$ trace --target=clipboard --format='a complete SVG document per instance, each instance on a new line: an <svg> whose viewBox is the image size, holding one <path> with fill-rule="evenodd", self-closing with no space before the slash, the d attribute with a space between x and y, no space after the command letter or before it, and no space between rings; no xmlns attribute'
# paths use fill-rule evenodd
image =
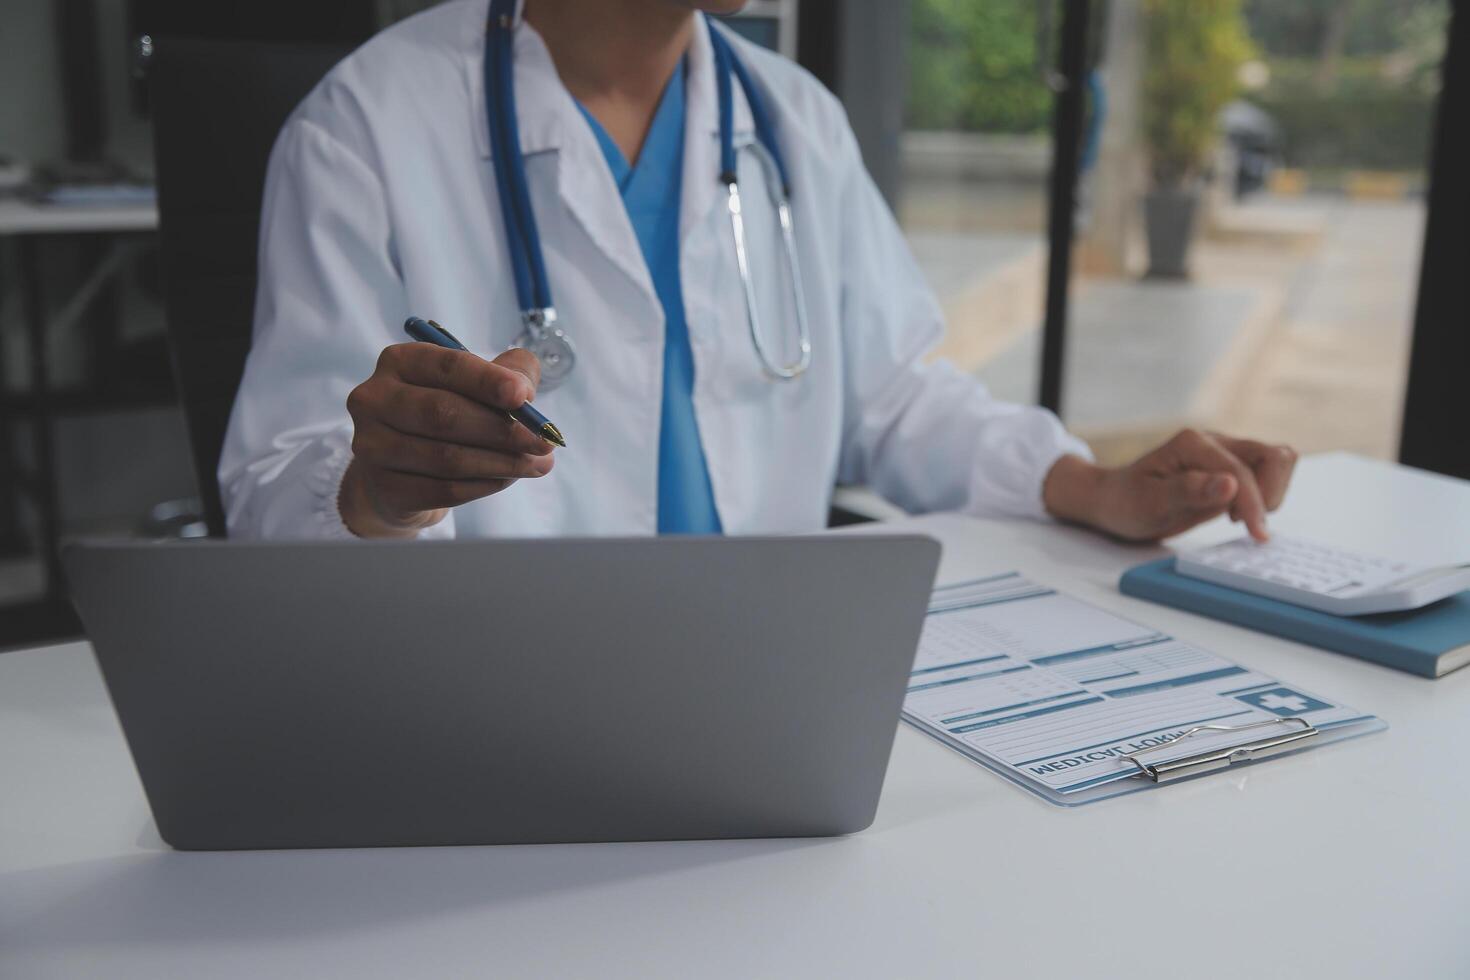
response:
<svg viewBox="0 0 1470 980"><path fill-rule="evenodd" d="M1071 807L1278 758L1387 728L1382 720L1279 680L1010 572L935 589L905 704L903 719L916 729L1052 804Z"/></svg>

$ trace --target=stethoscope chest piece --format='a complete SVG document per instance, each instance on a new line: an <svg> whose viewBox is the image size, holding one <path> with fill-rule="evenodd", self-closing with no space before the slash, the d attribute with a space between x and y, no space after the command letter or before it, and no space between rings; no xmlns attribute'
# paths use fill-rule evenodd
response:
<svg viewBox="0 0 1470 980"><path fill-rule="evenodd" d="M549 308L524 311L523 318L524 329L512 346L526 349L539 360L541 371L538 391L551 391L563 384L572 373L576 362L576 350L569 337L556 326L556 310Z"/></svg>

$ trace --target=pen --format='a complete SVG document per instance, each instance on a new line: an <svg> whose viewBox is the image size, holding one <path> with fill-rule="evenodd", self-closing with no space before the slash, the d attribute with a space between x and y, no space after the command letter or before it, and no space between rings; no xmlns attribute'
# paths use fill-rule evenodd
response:
<svg viewBox="0 0 1470 980"><path fill-rule="evenodd" d="M566 443L559 429L528 402L513 410L499 410L510 419L520 424L539 437L557 446L565 448ZM404 323L405 332L415 340L446 348L469 352L467 348L448 331L434 321L411 316Z"/></svg>

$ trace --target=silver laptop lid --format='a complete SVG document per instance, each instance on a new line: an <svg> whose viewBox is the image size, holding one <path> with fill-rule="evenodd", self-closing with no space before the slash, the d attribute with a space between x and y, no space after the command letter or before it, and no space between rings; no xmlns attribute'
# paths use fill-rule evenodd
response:
<svg viewBox="0 0 1470 980"><path fill-rule="evenodd" d="M857 832L873 818L940 552L931 538L886 536L300 544L211 542L178 544L80 543L64 555L74 593L164 840L185 849L545 842L824 835Z"/></svg>

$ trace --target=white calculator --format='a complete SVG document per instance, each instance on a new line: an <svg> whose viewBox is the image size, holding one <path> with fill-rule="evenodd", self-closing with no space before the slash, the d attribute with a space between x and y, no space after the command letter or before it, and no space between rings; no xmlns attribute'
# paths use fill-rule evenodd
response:
<svg viewBox="0 0 1470 980"><path fill-rule="evenodd" d="M1425 567L1275 534L1266 544L1258 543L1247 537L1177 556L1176 571L1187 576L1328 613L1340 615L1355 615L1415 609L1470 588L1470 565Z"/></svg>

